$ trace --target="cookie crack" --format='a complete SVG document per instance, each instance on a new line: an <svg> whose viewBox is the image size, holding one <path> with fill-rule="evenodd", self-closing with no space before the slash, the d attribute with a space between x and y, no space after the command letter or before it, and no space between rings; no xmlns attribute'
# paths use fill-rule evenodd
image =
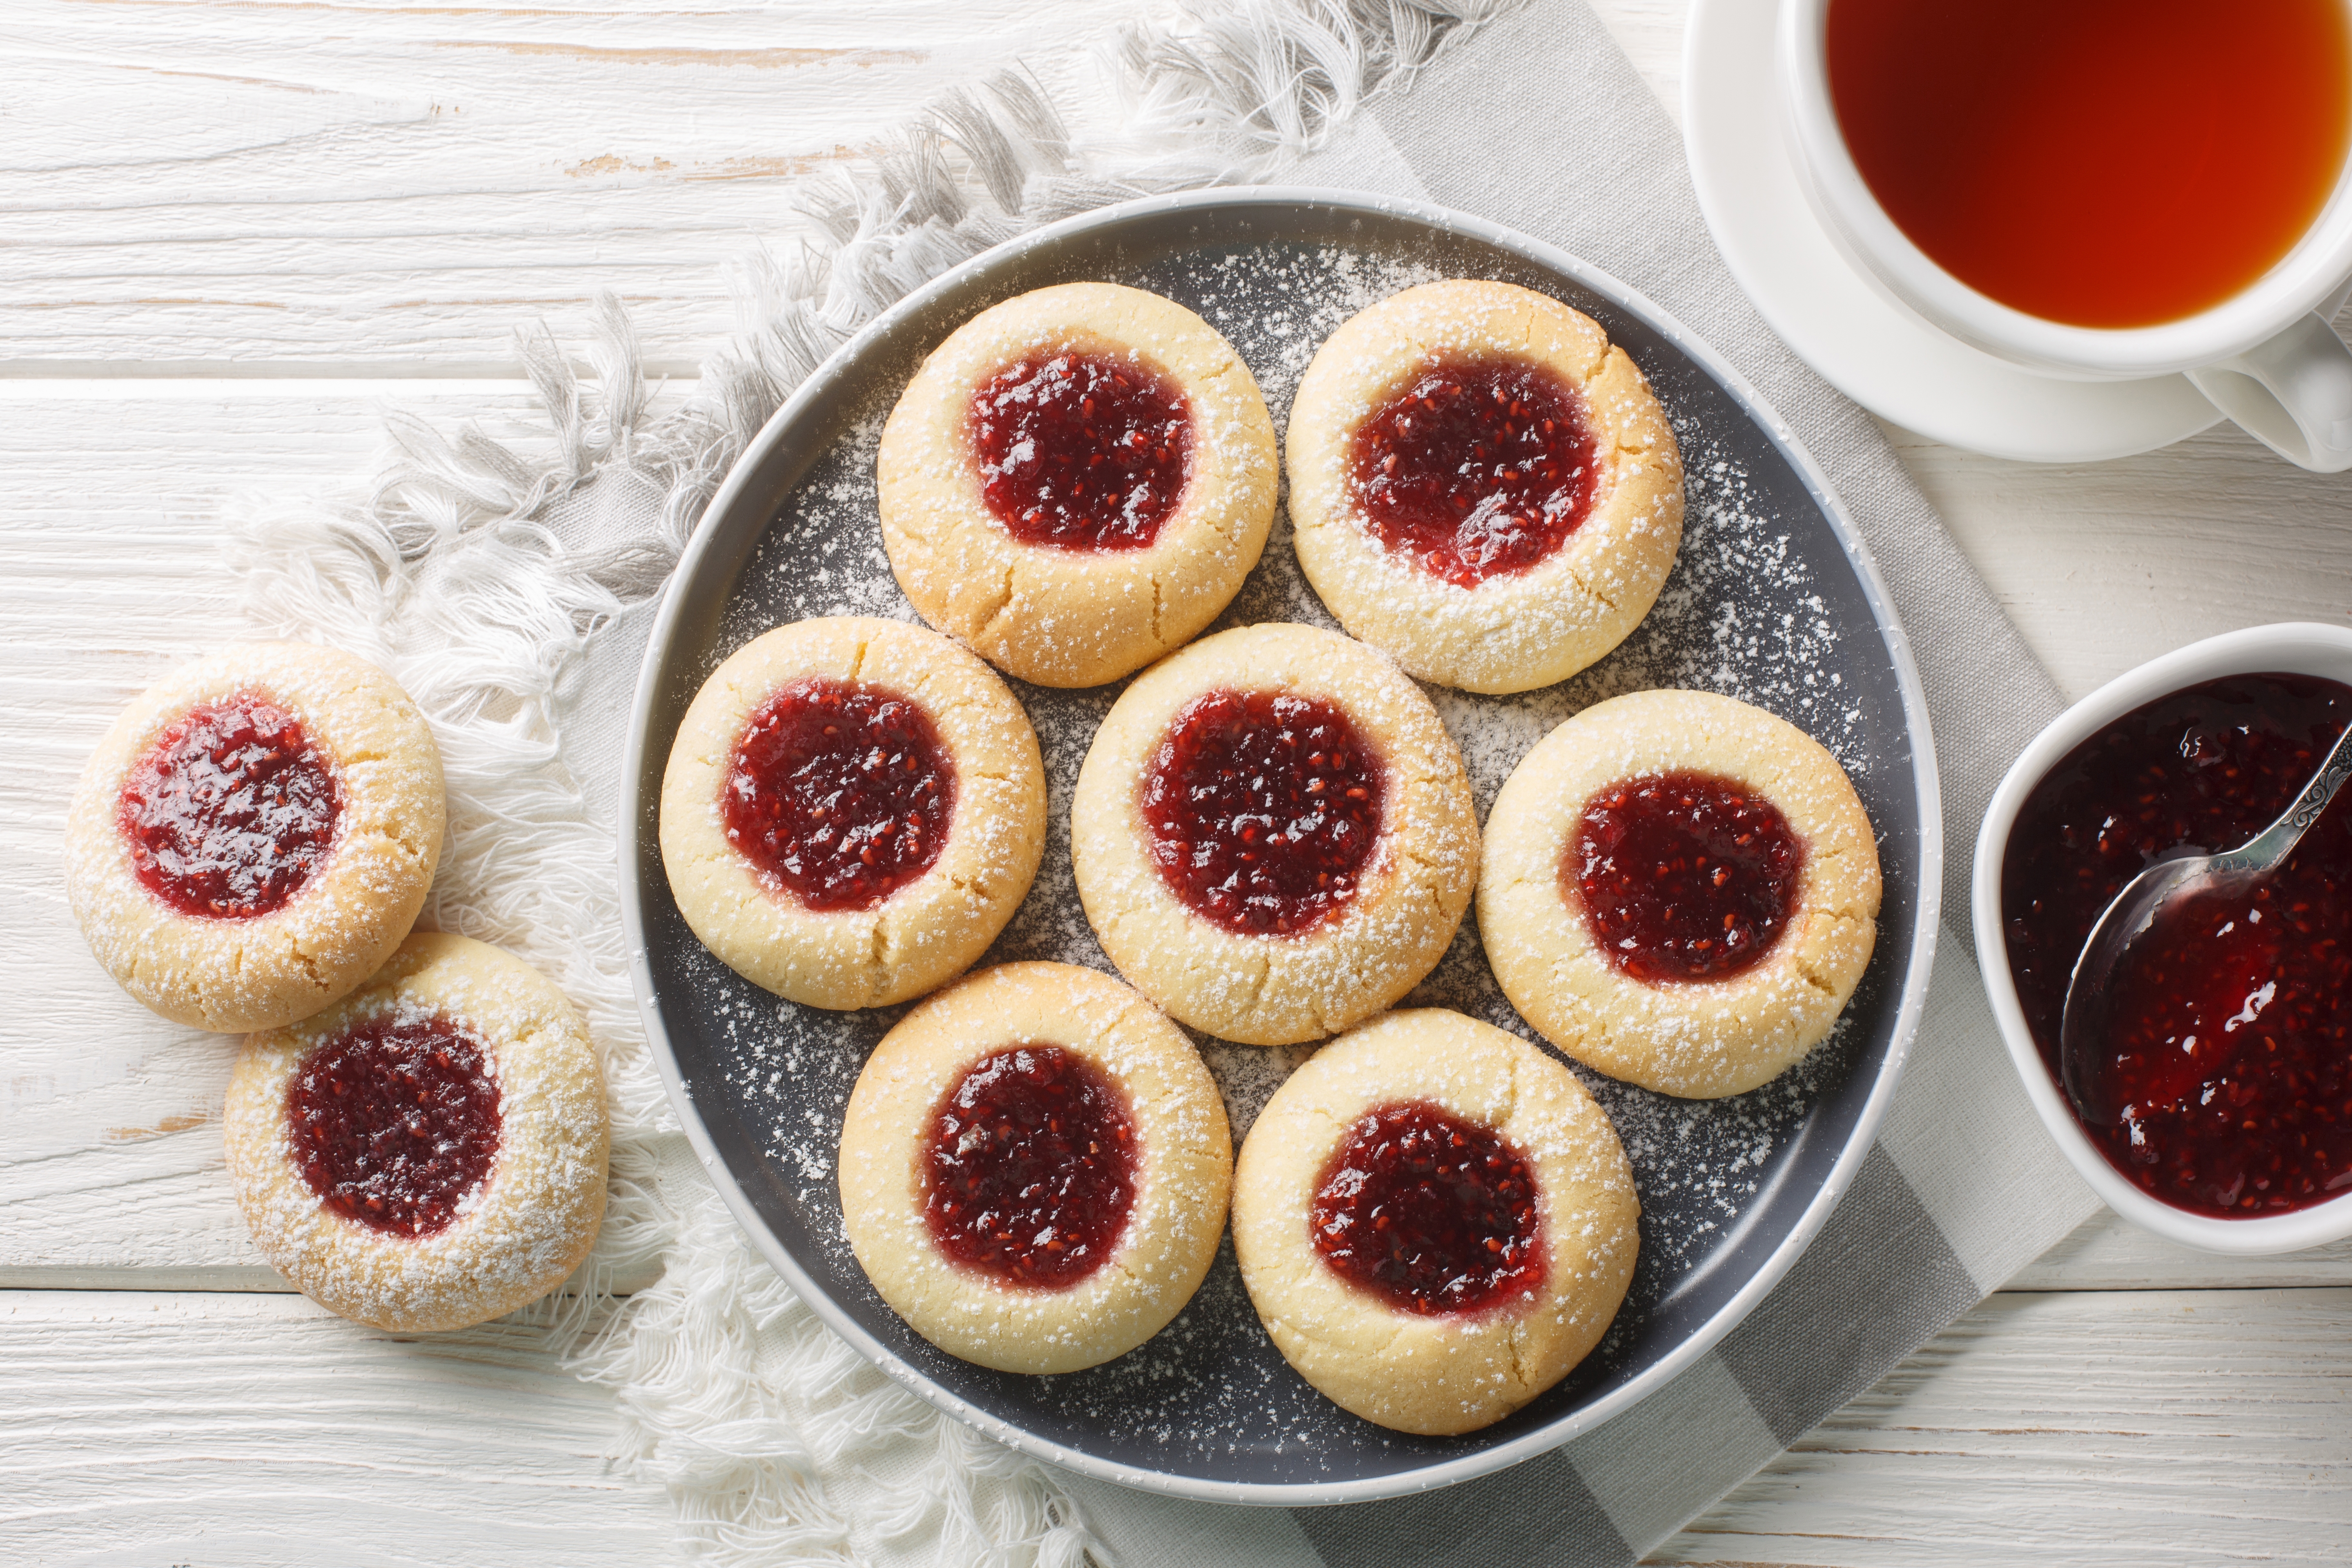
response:
<svg viewBox="0 0 2352 1568"><path fill-rule="evenodd" d="M1832 919L1853 921L1876 921L1876 909L1865 909L1860 900L1832 900L1824 899L1815 905L1817 911ZM1854 847L1842 847L1822 850L1808 846L1808 852L1812 869L1826 873L1832 868L1840 868L1858 858L1859 851Z"/></svg>
<svg viewBox="0 0 2352 1568"><path fill-rule="evenodd" d="M1801 979L1825 995L1834 998L1837 994L1835 987L1821 979L1807 964L1801 956L1792 955L1790 968Z"/></svg>
<svg viewBox="0 0 2352 1568"><path fill-rule="evenodd" d="M1245 1014L1256 1012L1271 976L1272 963L1270 959L1260 955L1256 973L1254 978L1247 999L1243 1005L1242 1011Z"/></svg>
<svg viewBox="0 0 2352 1568"><path fill-rule="evenodd" d="M1008 563L1003 568L1003 580L995 597L978 617L979 626L974 636L974 641L988 637L993 630L997 623L1010 609L1015 598L1013 581L1015 567Z"/></svg>
<svg viewBox="0 0 2352 1568"><path fill-rule="evenodd" d="M1514 1321L1509 1327L1506 1339L1506 1347L1509 1375L1523 1397L1532 1394L1522 1356L1525 1324Z"/></svg>
<svg viewBox="0 0 2352 1568"><path fill-rule="evenodd" d="M887 916L877 916L871 928L867 965L873 973L870 994L881 994L889 972L886 956L888 934Z"/></svg>
<svg viewBox="0 0 2352 1568"><path fill-rule="evenodd" d="M437 844L428 847L415 841L403 831L396 829L389 832L379 831L370 834L379 842L385 845L415 865L421 866L430 860L438 847Z"/></svg>
<svg viewBox="0 0 2352 1568"><path fill-rule="evenodd" d="M1615 599L1601 589L1585 573L1571 566L1569 574L1580 589L1612 613L1619 611L1621 607Z"/></svg>

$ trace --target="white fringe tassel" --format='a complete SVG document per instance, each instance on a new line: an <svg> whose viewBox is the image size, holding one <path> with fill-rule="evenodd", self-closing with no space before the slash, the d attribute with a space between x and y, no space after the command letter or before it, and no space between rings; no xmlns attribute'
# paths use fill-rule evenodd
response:
<svg viewBox="0 0 2352 1568"><path fill-rule="evenodd" d="M362 499L341 504L257 508L230 521L228 546L259 629L338 644L390 669L431 718L448 773L450 834L424 923L502 943L554 975L586 1014L604 1057L614 1118L612 1195L599 1247L570 1289L532 1310L579 1375L614 1389L624 1424L618 1462L669 1489L685 1542L718 1564L837 1564L869 1561L1068 1568L1110 1559L1049 1471L936 1412L882 1376L819 1321L751 1248L683 1146L637 1026L619 921L613 825L591 811L563 759L558 716L598 631L656 595L718 482L792 388L862 324L931 277L1029 227L1141 194L1259 179L1429 59L1448 35L1518 0L1237 0L1206 16L1126 32L1110 64L1124 92L1120 135L1081 145L1030 78L1008 71L934 104L875 163L799 193L814 234L784 257L756 252L734 278L742 326L683 405L657 412L630 324L615 300L599 300L592 390L542 327L520 342L549 424L526 450L466 426L448 437L405 415L389 419L394 452Z"/></svg>

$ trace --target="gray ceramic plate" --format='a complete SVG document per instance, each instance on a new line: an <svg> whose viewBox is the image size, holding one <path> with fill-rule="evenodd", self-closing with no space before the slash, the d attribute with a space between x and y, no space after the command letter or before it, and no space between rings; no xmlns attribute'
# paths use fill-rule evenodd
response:
<svg viewBox="0 0 2352 1568"><path fill-rule="evenodd" d="M979 258L908 297L830 359L768 424L711 505L663 605L639 684L625 777L623 887L640 1000L675 1104L744 1229L806 1301L876 1364L942 1409L1020 1448L1102 1478L1199 1499L1286 1505L1355 1501L1452 1483L1544 1450L1637 1403L1725 1334L1792 1264L1860 1164L1892 1090L1926 994L1941 855L1934 765L1921 689L1876 571L1818 471L1733 371L1634 292L1557 250L1458 214L1323 192L1267 189L1157 197L1066 221ZM1500 700L1432 690L1469 763L1481 810L1528 746L1579 707L1623 690L1675 685L1719 689L1778 711L1824 742L1847 766L1881 835L1886 892L1876 958L1833 1037L1779 1082L1729 1101L1682 1102L1583 1074L1625 1137L1643 1205L1642 1256L1630 1297L1606 1342L1569 1380L1506 1421L1460 1439L1413 1438L1366 1424L1325 1401L1286 1366L1253 1316L1227 1247L1188 1310L1147 1346L1094 1371L1040 1380L994 1373L946 1357L909 1331L870 1288L844 1241L832 1161L845 1099L867 1053L901 1011L831 1014L782 1003L730 973L697 943L675 909L658 858L656 815L663 763L685 706L721 658L771 626L812 616L856 612L913 618L887 568L875 516L873 461L880 424L915 365L951 330L987 305L1045 284L1087 279L1126 282L1178 299L1227 335L1256 373L1278 426L1312 352L1349 314L1407 284L1444 276L1493 277L1550 293L1595 317L1646 372L1674 421L1690 477L1685 542L1661 602L1623 647L1562 687ZM1045 862L1031 895L984 963L1045 957L1108 969L1074 896L1067 849L1068 794L1095 727L1118 689L1063 693L1016 685L1045 747L1053 812ZM1283 619L1333 625L1300 576L1280 519L1263 560L1219 626ZM1450 954L1412 1000L1455 1007L1527 1035L1492 982L1468 921ZM1233 1109L1236 1139L1300 1055L1198 1040Z"/></svg>

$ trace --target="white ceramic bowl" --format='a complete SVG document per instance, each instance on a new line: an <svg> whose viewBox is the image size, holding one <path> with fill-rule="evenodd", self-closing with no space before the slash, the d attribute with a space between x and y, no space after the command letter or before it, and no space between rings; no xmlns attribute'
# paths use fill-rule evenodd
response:
<svg viewBox="0 0 2352 1568"><path fill-rule="evenodd" d="M2241 1255L2277 1255L2352 1237L2352 1192L2291 1214L2239 1220L2197 1215L2160 1202L2125 1179L2096 1149L2046 1067L2026 1025L2007 957L2000 905L2001 869L2012 825L2028 794L2066 753L2118 718L2174 690L2230 675L2275 671L2311 675L2352 684L2352 629L2325 624L2290 623L2252 628L2207 639L2144 664L2079 701L2052 722L2021 753L1994 794L1979 835L1973 869L1972 907L1979 964L1990 1006L2027 1094L2052 1137L2077 1171L2117 1215L2161 1237L2204 1252Z"/></svg>
<svg viewBox="0 0 2352 1568"><path fill-rule="evenodd" d="M1829 0L1782 0L1776 49L1786 114L1784 126L1804 188L1832 236L1874 282L1934 325L1979 348L2054 376L2092 380L2144 378L2207 366L2253 349L2338 297L2352 267L2352 160L2347 160L2328 201L2302 239L2262 278L2225 301L2181 320L2136 329L2089 329L2037 318L1990 298L1947 272L1903 233L1872 195L1843 137L1830 93L1826 48Z"/></svg>

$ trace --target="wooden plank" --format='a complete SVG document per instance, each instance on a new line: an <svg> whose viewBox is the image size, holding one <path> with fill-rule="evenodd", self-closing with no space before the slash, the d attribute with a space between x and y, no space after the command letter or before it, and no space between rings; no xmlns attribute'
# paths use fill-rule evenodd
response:
<svg viewBox="0 0 2352 1568"><path fill-rule="evenodd" d="M725 267L762 241L784 246L799 229L787 202L793 181L878 148L925 101L992 67L1018 62L1051 85L1097 140L1120 131L1094 55L1140 5L1042 8L1021 0L905 0L848 7L803 0L690 10L642 1L583 10L460 3L417 9L293 3L16 0L0 24L0 97L43 104L42 134L0 144L0 202L12 231L0 254L0 307L11 307L9 374L81 374L133 363L187 374L512 374L511 329L538 316L575 320L599 289L629 300L656 363L687 374L731 329ZM1600 9L1671 104L1679 77L1680 0L1608 0Z"/></svg>
<svg viewBox="0 0 2352 1568"><path fill-rule="evenodd" d="M2104 1208L2066 1238L2009 1280L2002 1289L2012 1290L2133 1290L2157 1289L2252 1289L2315 1286L2352 1286L2352 1240L2281 1257L2233 1258L2193 1251L2134 1226Z"/></svg>
<svg viewBox="0 0 2352 1568"><path fill-rule="evenodd" d="M91 959L64 902L60 843L66 804L84 760L119 709L172 663L243 633L235 584L215 549L218 513L235 496L285 497L357 476L379 445L384 389L371 384L0 383L0 471L10 475L10 504L1 514L0 734L0 935L22 984L0 1038L0 1279L10 1283L279 1286L247 1238L223 1173L218 1112L236 1042L163 1022L124 996ZM402 383L393 390L404 405L449 413L478 409L492 429L533 405L526 384Z"/></svg>
<svg viewBox="0 0 2352 1568"><path fill-rule="evenodd" d="M2224 425L2161 451L2098 465L2028 465L1965 453L1890 427L1899 454L2034 652L2066 693L2076 698L2152 657L2223 631L2280 620L2305 619L2344 625L2352 614L2352 506L2343 478L2306 473L2285 463L2231 426ZM2352 310L2336 322L2352 335Z"/></svg>
<svg viewBox="0 0 2352 1568"><path fill-rule="evenodd" d="M725 337L732 314L721 267L763 238L789 238L791 181L877 147L919 106L983 70L1026 57L1080 97L1092 77L1087 54L1129 7L1044 15L1023 0L914 0L843 7L808 0L688 10L657 3L576 9L458 4L413 9L289 3L16 0L0 28L0 97L43 105L42 132L0 146L0 205L10 214L10 243L0 250L0 305L11 306L11 374L72 373L135 362L216 374L260 362L365 374L512 374L511 327L538 315L577 313L599 289L621 293L667 368L685 371Z"/></svg>
<svg viewBox="0 0 2352 1568"><path fill-rule="evenodd" d="M468 1563L645 1561L659 1555L667 1522L658 1490L610 1475L599 1457L614 1430L607 1397L554 1369L531 1331L502 1323L460 1335L402 1338L342 1323L298 1299L194 1294L175 1298L53 1292L0 1293L0 1333L16 1417L0 1426L0 1555L10 1560L281 1563L444 1562L457 1540ZM2052 1568L2259 1557L2281 1563L2337 1563L2352 1523L2352 1290L2007 1294L1971 1313L1660 1550L1654 1563L1900 1565L2032 1559Z"/></svg>
<svg viewBox="0 0 2352 1568"><path fill-rule="evenodd" d="M619 1428L609 1392L582 1384L556 1366L537 1331L503 1322L450 1336L396 1336L341 1321L299 1298L194 1294L177 1297L49 1291L0 1294L0 1340L9 1366L6 1417L0 1434L0 1558L13 1563L423 1565L634 1564L672 1560L670 1505L660 1487L618 1476L604 1457Z"/></svg>
<svg viewBox="0 0 2352 1568"><path fill-rule="evenodd" d="M1843 1568L2032 1562L2039 1568L2085 1568L2254 1559L2275 1563L2340 1564L2352 1540L2352 1289L1999 1295L1965 1317L1659 1550L1651 1563L1717 1565L1783 1563Z"/></svg>
<svg viewBox="0 0 2352 1568"><path fill-rule="evenodd" d="M1588 4L1677 127L1681 124L1684 40L1688 6L1687 0L1588 0Z"/></svg>

